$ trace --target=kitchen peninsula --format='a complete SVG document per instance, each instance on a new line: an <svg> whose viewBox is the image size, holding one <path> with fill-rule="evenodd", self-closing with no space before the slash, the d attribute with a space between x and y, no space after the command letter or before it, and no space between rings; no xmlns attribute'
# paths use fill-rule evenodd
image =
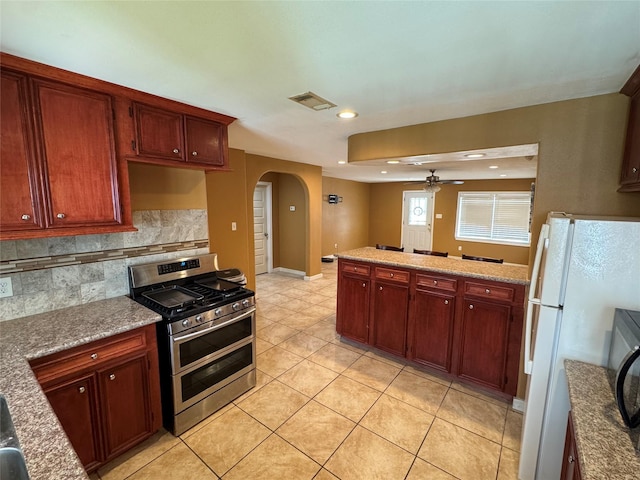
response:
<svg viewBox="0 0 640 480"><path fill-rule="evenodd" d="M339 253L336 331L342 336L363 343L438 371L492 390L507 398L516 394L524 311L524 303L528 269L526 265L501 264L398 252L367 247Z"/></svg>

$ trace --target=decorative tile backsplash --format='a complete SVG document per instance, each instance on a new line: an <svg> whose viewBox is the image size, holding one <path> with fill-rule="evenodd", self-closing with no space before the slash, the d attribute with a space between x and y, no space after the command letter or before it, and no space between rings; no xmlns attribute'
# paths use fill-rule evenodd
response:
<svg viewBox="0 0 640 480"><path fill-rule="evenodd" d="M129 290L127 271L129 265L151 262L209 252L207 210L154 210L133 212L133 222L138 231L121 233L9 241L0 242L0 277L11 277L13 296L0 299L0 320L7 320L128 294Z"/></svg>

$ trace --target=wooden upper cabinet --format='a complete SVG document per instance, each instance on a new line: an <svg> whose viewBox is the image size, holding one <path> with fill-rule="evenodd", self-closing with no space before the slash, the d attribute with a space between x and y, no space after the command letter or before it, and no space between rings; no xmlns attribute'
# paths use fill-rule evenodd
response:
<svg viewBox="0 0 640 480"><path fill-rule="evenodd" d="M134 103L133 107L136 135L135 146L137 155L162 158L172 160L184 160L184 148L182 115L150 106Z"/></svg>
<svg viewBox="0 0 640 480"><path fill-rule="evenodd" d="M186 144L186 160L190 162L205 163L217 166L223 166L225 162L227 144L226 127L217 123L205 120L187 116L185 120Z"/></svg>
<svg viewBox="0 0 640 480"><path fill-rule="evenodd" d="M116 225L120 223L120 207L115 150L112 101L109 95L71 86L66 84L37 79L33 81L35 105L37 113L39 141L42 147L44 203L47 227L76 227Z"/></svg>
<svg viewBox="0 0 640 480"><path fill-rule="evenodd" d="M617 191L624 192L640 192L640 65L628 80L620 92L632 98L631 99L627 127L626 140L623 160L621 172L620 187Z"/></svg>
<svg viewBox="0 0 640 480"><path fill-rule="evenodd" d="M0 149L0 219L0 231L10 230L14 231L40 229L43 225L39 201L38 172L33 149L33 143L31 138L32 128L29 115L27 76L20 74L2 70L0 85L0 119L1 136Z"/></svg>
<svg viewBox="0 0 640 480"><path fill-rule="evenodd" d="M148 162L169 165L173 162L180 162L180 166L224 168L227 163L228 151L227 128L225 124L148 105L134 102L131 111L134 121L135 138L132 145L136 158L131 159Z"/></svg>

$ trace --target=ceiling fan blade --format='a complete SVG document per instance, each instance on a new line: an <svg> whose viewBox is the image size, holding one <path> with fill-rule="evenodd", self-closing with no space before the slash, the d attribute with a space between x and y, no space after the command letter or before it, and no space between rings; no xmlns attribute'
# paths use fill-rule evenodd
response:
<svg viewBox="0 0 640 480"><path fill-rule="evenodd" d="M403 182L404 185L421 185L425 184L425 181L413 181L409 182Z"/></svg>
<svg viewBox="0 0 640 480"><path fill-rule="evenodd" d="M459 185L464 184L464 181L460 180L441 180L437 183L444 184L452 184Z"/></svg>

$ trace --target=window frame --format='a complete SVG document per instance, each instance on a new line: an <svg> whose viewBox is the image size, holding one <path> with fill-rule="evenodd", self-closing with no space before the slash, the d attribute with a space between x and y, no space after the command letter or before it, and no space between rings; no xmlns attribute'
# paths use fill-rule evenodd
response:
<svg viewBox="0 0 640 480"><path fill-rule="evenodd" d="M530 206L533 198L533 191L519 190L517 191L464 191L458 192L458 197L456 209L456 217L454 229L454 234L455 240L460 241L495 244L500 245L512 246L529 248L531 245L531 210ZM462 204L461 200L464 196L479 195L484 194L493 196L492 210L495 212L496 203L499 199L500 195L509 195L520 194L527 197L527 213L528 235L527 242L517 242L512 240L488 237L482 238L476 238L460 236L459 234ZM492 214L491 225L488 226L492 233L495 228L495 216Z"/></svg>

